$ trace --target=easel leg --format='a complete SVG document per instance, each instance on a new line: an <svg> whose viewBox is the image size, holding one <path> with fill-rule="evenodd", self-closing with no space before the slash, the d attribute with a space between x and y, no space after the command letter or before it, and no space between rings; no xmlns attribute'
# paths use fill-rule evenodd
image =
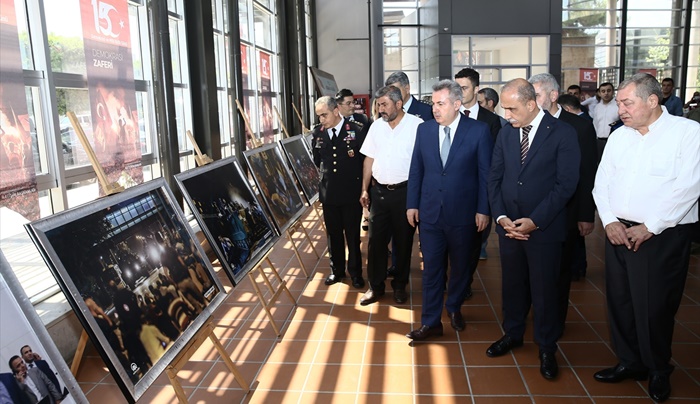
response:
<svg viewBox="0 0 700 404"><path fill-rule="evenodd" d="M244 378L227 353L217 337L215 335L212 330L209 336L210 340L212 341L227 367L231 372L234 375L235 379L242 389L247 393L250 391L250 387L248 383Z"/></svg>
<svg viewBox="0 0 700 404"><path fill-rule="evenodd" d="M188 401L183 388L180 382L177 377L177 370L171 366L169 366L166 371L168 377L178 399L179 403L187 403Z"/></svg>
<svg viewBox="0 0 700 404"><path fill-rule="evenodd" d="M71 366L70 370L73 375L77 378L77 374L84 352L88 339L88 333L83 329L77 346Z"/></svg>
<svg viewBox="0 0 700 404"><path fill-rule="evenodd" d="M280 331L276 323L268 306L268 304L263 294L252 275L251 271L248 275L259 298L269 320L277 336L281 335ZM264 273L261 266L259 264L257 268L260 271L266 284L271 288L271 285L269 285L269 281Z"/></svg>
<svg viewBox="0 0 700 404"><path fill-rule="evenodd" d="M309 235L303 224L300 223L300 225L306 238L310 245L317 258L320 259L320 256L311 240Z"/></svg>
<svg viewBox="0 0 700 404"><path fill-rule="evenodd" d="M291 229L297 225L296 223L295 225L294 225L287 229L287 235L293 246L294 252L299 262L300 266L306 277L307 278L309 278L309 274L303 262L297 246L295 241L293 237L293 233Z"/></svg>
<svg viewBox="0 0 700 404"><path fill-rule="evenodd" d="M297 305L297 302L293 295L292 295L290 290L286 287L286 282L284 282L276 269L273 264L269 257L266 257L266 260L271 269L273 274L281 285L285 285L283 287L284 291L288 294L289 298L293 301L295 306Z"/></svg>
<svg viewBox="0 0 700 404"><path fill-rule="evenodd" d="M323 213L322 208L319 201L317 201L317 202L313 204L313 206L319 220L320 224L324 231L326 231L325 223L323 219Z"/></svg>

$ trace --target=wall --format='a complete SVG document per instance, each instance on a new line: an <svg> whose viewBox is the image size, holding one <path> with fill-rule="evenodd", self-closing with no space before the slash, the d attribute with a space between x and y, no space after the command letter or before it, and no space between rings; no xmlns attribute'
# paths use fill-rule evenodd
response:
<svg viewBox="0 0 700 404"><path fill-rule="evenodd" d="M370 94L370 61L368 0L316 0L315 5L315 22L317 26L318 38L317 37L318 68L332 74L335 78L339 88L348 88L356 94ZM383 47L380 43L375 46Z"/></svg>

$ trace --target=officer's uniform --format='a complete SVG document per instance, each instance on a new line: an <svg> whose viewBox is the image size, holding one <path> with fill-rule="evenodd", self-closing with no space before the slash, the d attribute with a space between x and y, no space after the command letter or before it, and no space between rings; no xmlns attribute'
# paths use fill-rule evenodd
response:
<svg viewBox="0 0 700 404"><path fill-rule="evenodd" d="M332 140L332 128L324 128L319 125L313 131L312 149L313 159L320 172L319 199L323 206L324 219L327 233L332 273L339 277L344 277L346 264L345 249L345 240L348 247L347 269L351 277L362 277L362 268L360 248L360 225L362 210L359 200L361 189L364 156L359 152L365 137L366 130L361 126L346 119L342 121L340 130Z"/></svg>

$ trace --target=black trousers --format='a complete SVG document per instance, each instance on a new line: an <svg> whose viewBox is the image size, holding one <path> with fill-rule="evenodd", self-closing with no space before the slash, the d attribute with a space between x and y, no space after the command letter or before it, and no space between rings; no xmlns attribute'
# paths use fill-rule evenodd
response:
<svg viewBox="0 0 700 404"><path fill-rule="evenodd" d="M557 280L558 296L559 319L561 332L563 332L568 312L568 307L571 283L573 273L585 274L586 269L585 252L585 238L581 236L577 226L568 230L562 251L562 257L558 281Z"/></svg>
<svg viewBox="0 0 700 404"><path fill-rule="evenodd" d="M611 341L616 355L621 364L632 369L648 369L653 373L669 374L674 368L670 364L675 315L679 307L687 277L690 254L690 225L678 225L652 237L641 245L636 253L623 246L614 246L606 239L605 257L606 267L606 287L608 314L611 332Z"/></svg>
<svg viewBox="0 0 700 404"><path fill-rule="evenodd" d="M502 295L504 319L503 324L505 334L516 340L522 340L524 335L527 316L532 305L534 317L534 339L540 348L540 352L547 352L551 353L557 350L557 341L559 334L557 300L558 295L556 285L560 267L562 242L546 243L537 243L515 240L499 235L499 243L502 268Z"/></svg>
<svg viewBox="0 0 700 404"><path fill-rule="evenodd" d="M375 185L370 190L370 216L367 272L370 286L374 291L381 292L385 291L385 281L387 277L388 252L386 247L393 237L393 249L396 253L396 274L391 283L393 289L405 289L409 279L410 269L410 264L415 227L409 225L406 214L406 187L390 190L380 185Z"/></svg>
<svg viewBox="0 0 700 404"><path fill-rule="evenodd" d="M343 205L333 205L323 204L323 212L328 241L331 271L338 276L344 277L346 269L346 251L345 247L347 242L347 270L351 277L362 277L362 265L360 241L360 230L362 214L362 207L357 200L355 202Z"/></svg>

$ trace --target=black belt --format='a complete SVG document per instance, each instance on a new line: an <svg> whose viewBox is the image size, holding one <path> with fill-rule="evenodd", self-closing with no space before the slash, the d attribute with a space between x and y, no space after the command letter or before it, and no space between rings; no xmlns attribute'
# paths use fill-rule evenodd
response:
<svg viewBox="0 0 700 404"><path fill-rule="evenodd" d="M605 137L599 137L596 139L601 140L607 141L609 139Z"/></svg>
<svg viewBox="0 0 700 404"><path fill-rule="evenodd" d="M642 224L637 222L636 222L620 218L617 218L619 222L626 226L628 228Z"/></svg>
<svg viewBox="0 0 700 404"><path fill-rule="evenodd" d="M391 191L403 188L407 186L408 181L406 181L394 184L382 184L373 179L372 181L372 185L375 186L379 186L384 188L387 190Z"/></svg>

